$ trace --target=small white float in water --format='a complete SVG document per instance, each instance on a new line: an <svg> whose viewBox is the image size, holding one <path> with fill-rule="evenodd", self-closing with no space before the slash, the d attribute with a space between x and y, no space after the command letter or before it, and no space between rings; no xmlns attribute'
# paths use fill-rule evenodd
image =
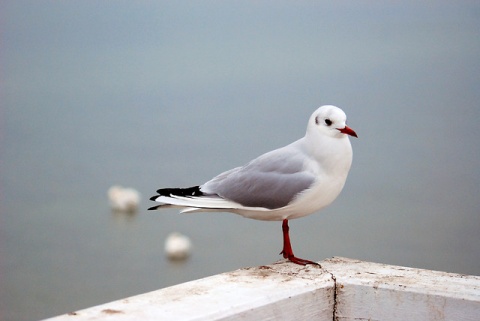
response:
<svg viewBox="0 0 480 321"><path fill-rule="evenodd" d="M136 190L132 188L125 188L121 186L116 185L109 188L108 192L108 196L110 201L111 208L115 211L122 212L135 212L138 208L139 203L141 198L140 193Z"/></svg>
<svg viewBox="0 0 480 321"><path fill-rule="evenodd" d="M192 246L190 240L188 237L177 232L172 232L167 236L165 243L165 252L167 256L170 260L184 260L190 256Z"/></svg>

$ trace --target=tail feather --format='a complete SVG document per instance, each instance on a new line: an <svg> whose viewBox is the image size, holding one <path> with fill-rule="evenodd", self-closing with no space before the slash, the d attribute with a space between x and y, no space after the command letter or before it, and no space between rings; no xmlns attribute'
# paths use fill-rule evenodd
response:
<svg viewBox="0 0 480 321"><path fill-rule="evenodd" d="M165 188L157 190L158 195L153 196L149 199L160 203L162 204L154 206L148 209L151 210L156 210L162 208L176 207L180 207L185 208L199 206L208 208L215 205L212 204L208 201L213 201L213 203L217 203L214 201L226 201L216 195L209 195L204 193L200 190L200 186L192 186L194 187L182 188Z"/></svg>
<svg viewBox="0 0 480 321"><path fill-rule="evenodd" d="M182 213L209 211L220 211L243 210L249 210L266 211L266 208L258 207L246 207L238 203L221 197L221 196L214 194L207 194L201 191L199 185L187 188L166 188L157 190L158 195L153 196L149 199L156 202L161 203L148 209L150 210L156 210L166 208L183 208Z"/></svg>

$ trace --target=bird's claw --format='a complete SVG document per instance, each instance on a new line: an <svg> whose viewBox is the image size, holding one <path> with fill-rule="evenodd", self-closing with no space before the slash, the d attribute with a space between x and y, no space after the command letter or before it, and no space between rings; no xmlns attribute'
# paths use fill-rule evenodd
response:
<svg viewBox="0 0 480 321"><path fill-rule="evenodd" d="M280 252L281 256L283 253L283 257L293 263L304 266L308 264L316 265L320 267L322 266L319 263L312 261L296 257L293 255L286 255L282 249L282 252Z"/></svg>

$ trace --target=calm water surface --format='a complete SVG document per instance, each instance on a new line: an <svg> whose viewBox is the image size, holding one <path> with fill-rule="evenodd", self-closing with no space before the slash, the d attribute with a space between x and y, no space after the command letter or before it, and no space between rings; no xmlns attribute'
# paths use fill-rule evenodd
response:
<svg viewBox="0 0 480 321"><path fill-rule="evenodd" d="M158 187L198 185L220 172L242 164L263 153L303 137L309 115L322 103L342 106L360 138L352 139L354 162L344 191L334 204L323 212L290 223L293 248L298 256L314 260L340 256L406 266L480 275L480 143L480 89L480 6L475 2L385 5L351 2L336 4L305 2L299 4L254 2L241 5L210 3L141 3L5 1L2 5L2 88L0 164L0 319L5 320L31 320L44 318L238 268L272 263L281 257L281 222L260 222L225 213L178 215L176 210L148 213L149 198ZM134 216L111 213L106 194L113 184L135 187L144 195L140 210ZM184 263L170 263L163 254L163 241L172 230L187 234L194 243L193 255Z"/></svg>

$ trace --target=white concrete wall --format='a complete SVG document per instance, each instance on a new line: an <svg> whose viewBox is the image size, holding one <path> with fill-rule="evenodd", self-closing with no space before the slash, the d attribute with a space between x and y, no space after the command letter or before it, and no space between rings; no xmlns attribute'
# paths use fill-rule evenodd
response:
<svg viewBox="0 0 480 321"><path fill-rule="evenodd" d="M194 281L55 317L51 321L82 320L403 320L480 320L480 277L455 274L379 264L343 258L333 258L321 261L322 268L311 265L304 267L283 261L267 266L246 268Z"/></svg>

